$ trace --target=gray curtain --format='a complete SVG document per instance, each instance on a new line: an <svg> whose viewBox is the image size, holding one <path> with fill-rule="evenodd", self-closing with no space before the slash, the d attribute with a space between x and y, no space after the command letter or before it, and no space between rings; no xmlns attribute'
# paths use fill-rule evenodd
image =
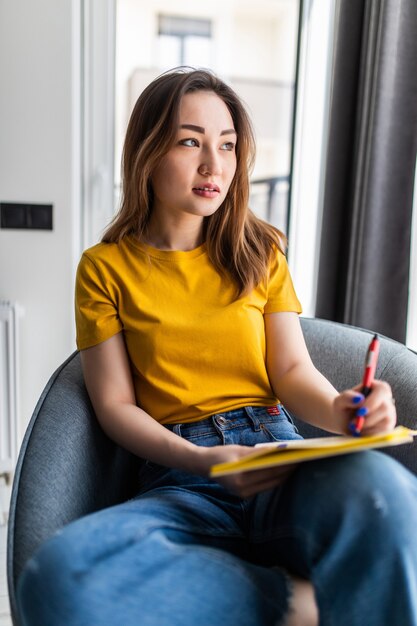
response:
<svg viewBox="0 0 417 626"><path fill-rule="evenodd" d="M331 104L324 198L322 231L316 309L316 316L364 327L404 342L406 331L413 189L417 146L417 0L338 0L336 16Z"/></svg>

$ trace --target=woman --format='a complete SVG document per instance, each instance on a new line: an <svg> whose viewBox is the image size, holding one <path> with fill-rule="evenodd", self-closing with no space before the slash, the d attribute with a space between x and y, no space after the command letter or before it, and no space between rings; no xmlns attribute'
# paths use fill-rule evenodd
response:
<svg viewBox="0 0 417 626"><path fill-rule="evenodd" d="M24 624L62 625L123 624L176 625L259 624L312 625L409 626L417 624L417 541L412 531L417 515L417 480L404 468L383 454L371 452L214 479L208 477L212 465L246 456L256 443L299 437L286 409L308 422L334 433L347 434L354 415L366 415L364 434L392 430L397 419L389 385L376 380L367 399L357 387L340 393L315 369L308 354L298 320L301 309L286 265L283 234L256 218L248 209L249 171L254 155L254 141L248 116L234 91L209 72L176 70L158 77L139 97L128 125L123 158L123 199L121 209L100 243L84 253L79 265L76 290L77 339L87 388L100 424L110 438L145 460L140 473L136 499L76 521L45 544L26 569L19 584L19 604Z"/></svg>

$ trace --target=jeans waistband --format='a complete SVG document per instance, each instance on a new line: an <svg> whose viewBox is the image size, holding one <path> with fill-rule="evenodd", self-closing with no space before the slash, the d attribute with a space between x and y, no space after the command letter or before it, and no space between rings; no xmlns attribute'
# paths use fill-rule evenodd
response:
<svg viewBox="0 0 417 626"><path fill-rule="evenodd" d="M175 434L186 437L189 432L194 432L198 431L209 434L213 430L217 431L220 430L224 431L233 429L245 422L251 425L255 432L260 431L264 423L272 423L281 417L293 423L288 413L281 403L273 406L246 406L241 408L214 414L207 418L193 422L170 424L164 426L175 433Z"/></svg>

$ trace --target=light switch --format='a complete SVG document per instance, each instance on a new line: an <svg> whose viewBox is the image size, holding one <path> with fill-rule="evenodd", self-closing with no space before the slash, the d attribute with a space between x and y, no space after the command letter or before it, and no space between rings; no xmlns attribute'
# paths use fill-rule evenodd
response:
<svg viewBox="0 0 417 626"><path fill-rule="evenodd" d="M0 205L0 227L3 229L32 229L53 230L53 225L52 219L53 215L53 204L13 203L6 203L2 202Z"/></svg>

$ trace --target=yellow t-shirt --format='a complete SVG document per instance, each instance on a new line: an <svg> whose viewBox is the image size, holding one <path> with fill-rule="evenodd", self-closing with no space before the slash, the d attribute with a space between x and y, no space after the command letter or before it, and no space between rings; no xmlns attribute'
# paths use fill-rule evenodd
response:
<svg viewBox="0 0 417 626"><path fill-rule="evenodd" d="M264 313L287 311L301 312L301 307L294 290L284 254L278 251L267 278L248 295L235 300L235 288L227 278L220 276L210 262L204 245L190 251L162 251L137 242L134 238L127 237L118 244L101 243L84 252L78 267L76 286L76 311L77 345L80 350L93 346L123 330L131 363L137 402L139 406L162 424L196 421L217 413L248 405L269 406L278 402L269 383L265 362Z"/></svg>

